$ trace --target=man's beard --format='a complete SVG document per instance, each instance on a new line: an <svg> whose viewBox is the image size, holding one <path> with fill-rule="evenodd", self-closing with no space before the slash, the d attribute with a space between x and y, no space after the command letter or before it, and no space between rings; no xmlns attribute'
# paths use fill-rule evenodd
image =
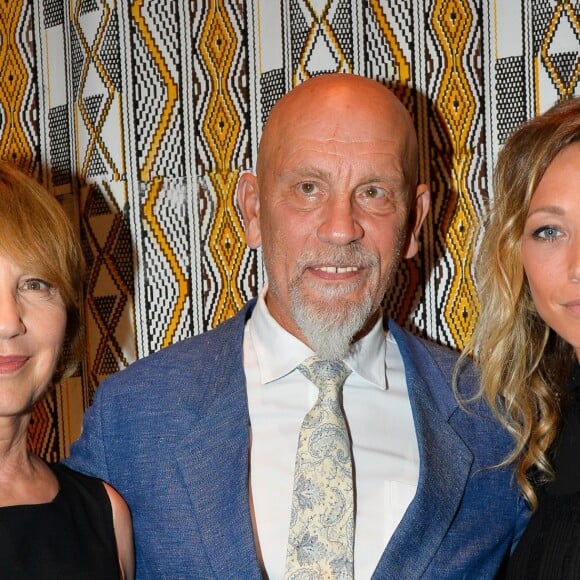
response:
<svg viewBox="0 0 580 580"><path fill-rule="evenodd" d="M304 252L297 261L298 276L291 282L289 290L293 318L309 345L319 356L328 360L340 360L345 358L349 353L353 338L368 325L373 315L379 310L381 301L389 285L392 274L399 265L400 248L397 248L391 268L384 280L377 279L364 295L355 301L348 296L365 282L358 280L350 283L344 282L334 285L329 282L304 281L302 274L309 265L316 264L326 264L338 267L357 266L372 274L379 269L379 258L358 245L336 247L323 253ZM320 297L315 300L306 298L302 286L307 282Z"/></svg>

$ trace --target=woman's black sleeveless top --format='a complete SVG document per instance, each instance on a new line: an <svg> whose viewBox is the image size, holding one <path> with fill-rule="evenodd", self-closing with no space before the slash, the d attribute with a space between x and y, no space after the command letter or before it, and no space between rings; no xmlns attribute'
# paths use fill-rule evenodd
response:
<svg viewBox="0 0 580 580"><path fill-rule="evenodd" d="M120 576L111 505L106 491L101 481L73 471L63 465L50 465L58 480L60 488L54 500L47 504L0 507L0 579L7 580L118 580Z"/></svg>

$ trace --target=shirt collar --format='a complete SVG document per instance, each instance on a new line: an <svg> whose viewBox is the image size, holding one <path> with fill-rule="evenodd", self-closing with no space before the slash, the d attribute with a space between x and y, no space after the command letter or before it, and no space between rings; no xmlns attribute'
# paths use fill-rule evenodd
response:
<svg viewBox="0 0 580 580"><path fill-rule="evenodd" d="M284 329L270 314L265 302L267 285L261 291L249 322L248 327L256 354L262 382L264 384L274 381L290 373L302 362L314 353L307 345ZM387 389L385 360L386 348L385 336L382 320L379 319L368 334L356 343L345 361L347 365L363 379L371 384L383 389Z"/></svg>

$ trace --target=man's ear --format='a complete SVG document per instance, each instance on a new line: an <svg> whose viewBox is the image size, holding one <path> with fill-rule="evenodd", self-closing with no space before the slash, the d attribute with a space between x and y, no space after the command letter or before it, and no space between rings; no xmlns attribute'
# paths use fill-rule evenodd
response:
<svg viewBox="0 0 580 580"><path fill-rule="evenodd" d="M240 177L238 181L237 192L237 201L243 217L246 242L249 247L253 249L258 248L261 244L260 210L259 193L259 188L257 178L253 173L245 172Z"/></svg>
<svg viewBox="0 0 580 580"><path fill-rule="evenodd" d="M421 183L417 188L415 197L412 201L407 248L404 254L404 259L412 258L418 252L419 246L419 233L430 207L430 192L427 185Z"/></svg>

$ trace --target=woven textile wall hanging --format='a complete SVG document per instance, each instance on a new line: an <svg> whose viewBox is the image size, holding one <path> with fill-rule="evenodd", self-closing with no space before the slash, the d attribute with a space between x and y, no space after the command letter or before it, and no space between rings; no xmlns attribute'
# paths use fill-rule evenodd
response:
<svg viewBox="0 0 580 580"><path fill-rule="evenodd" d="M580 93L580 2L548 0L245 0L136 0L128 3L109 0L14 0L0 4L0 159L11 160L31 171L61 199L80 231L89 268L84 306L87 343L86 358L76 377L59 386L34 415L30 439L34 448L47 459L60 459L78 434L83 413L100 381L133 361L188 336L205 331L234 314L265 282L259 253L246 250L240 215L233 201L239 173L253 167L260 128L273 103L290 88L320 71L356 72L382 81L395 90L413 116L420 139L420 178L432 186L433 206L422 236L420 257L402 266L393 292L386 300L386 310L407 328L441 343L461 349L472 330L479 309L472 265L478 225L491 197L491 172L500 145L517 125L571 94Z"/></svg>

